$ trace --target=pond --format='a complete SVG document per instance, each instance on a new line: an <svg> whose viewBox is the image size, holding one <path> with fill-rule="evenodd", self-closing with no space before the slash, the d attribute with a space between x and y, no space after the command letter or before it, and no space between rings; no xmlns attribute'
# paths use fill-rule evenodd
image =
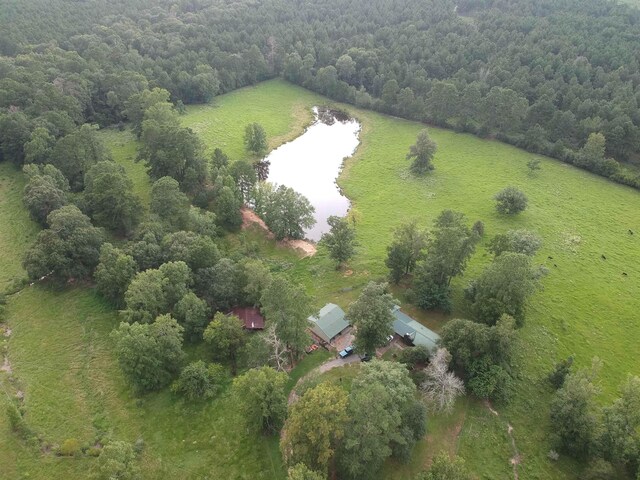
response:
<svg viewBox="0 0 640 480"><path fill-rule="evenodd" d="M265 159L269 166L268 181L274 184L288 186L306 197L314 207L316 224L305 232L308 239L318 241L322 234L329 231L327 220L329 216L346 216L351 203L341 192L336 182L342 167L343 161L354 153L359 143L360 123L341 112L325 108L314 107L315 121L301 136L292 141L281 146L269 154Z"/></svg>

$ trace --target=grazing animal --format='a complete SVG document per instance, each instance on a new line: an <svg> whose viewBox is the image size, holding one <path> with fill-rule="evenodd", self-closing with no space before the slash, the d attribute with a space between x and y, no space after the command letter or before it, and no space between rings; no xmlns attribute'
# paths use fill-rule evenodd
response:
<svg viewBox="0 0 640 480"><path fill-rule="evenodd" d="M557 264L554 263L554 267L558 268L556 267L558 267Z"/></svg>
<svg viewBox="0 0 640 480"><path fill-rule="evenodd" d="M601 257L604 261L605 260L608 258L606 256L602 254Z"/></svg>
<svg viewBox="0 0 640 480"><path fill-rule="evenodd" d="M622 272L623 277L624 276L628 276L626 272Z"/></svg>
<svg viewBox="0 0 640 480"><path fill-rule="evenodd" d="M634 233L630 228L628 231L630 235L634 235Z"/></svg>
<svg viewBox="0 0 640 480"><path fill-rule="evenodd" d="M552 256L548 256L549 261L550 260L553 260L553 257Z"/></svg>

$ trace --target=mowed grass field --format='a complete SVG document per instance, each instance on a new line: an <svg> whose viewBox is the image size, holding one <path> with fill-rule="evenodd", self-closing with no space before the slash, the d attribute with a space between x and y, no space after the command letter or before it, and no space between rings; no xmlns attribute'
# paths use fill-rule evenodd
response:
<svg viewBox="0 0 640 480"><path fill-rule="evenodd" d="M543 379L556 360L574 353L577 367L588 366L595 355L604 361L599 381L603 402L611 400L628 374L640 374L637 347L640 337L640 296L640 193L542 156L542 171L530 178L525 164L533 155L499 143L430 127L430 134L439 145L434 172L422 180L410 177L405 154L423 125L343 106L362 122L361 146L347 164L338 182L353 203L360 247L347 272L337 272L322 247L314 258L299 260L295 254L267 240L257 232L246 232L226 240L230 247L261 250L276 271L284 271L306 286L319 306L331 300L346 308L367 281L385 278L384 255L394 227L413 218L426 227L446 207L464 212L471 221L484 220L487 232L464 276L454 282L456 317L468 316L461 289L491 260L484 247L492 235L514 228L529 228L541 234L545 244L534 262L546 265L550 272L543 280L544 289L532 297L527 323L520 332L517 393L508 406L496 406L497 417L482 402L461 400L452 416L430 418L429 436L419 444L410 465L389 464L381 477L404 479L423 468L440 448L461 454L481 479L513 478L511 441L506 432L509 423L521 458L520 479L579 479L580 466L565 459L553 463L546 457L549 450L548 406L551 394ZM78 288L62 292L33 287L10 299L9 324L14 330L7 343L15 376L24 392L29 422L49 440L57 443L71 436L88 443L105 424L117 439L145 438L146 446L143 463L153 478L284 478L276 442L247 434L234 412L232 400L226 396L206 406L185 406L167 392L135 399L122 380L107 335L118 319L90 289ZM182 122L200 133L209 151L219 146L234 160L245 157L242 139L246 124L256 121L265 126L272 148L300 134L312 119L311 106L333 102L276 79L217 98L211 105L190 107ZM83 474L93 460L71 460L33 454L8 434L4 417L0 424L0 469L36 478L60 478ZM5 184L21 185L21 176L3 165L0 216L18 219L15 234L0 233L2 270L21 274L20 257L37 230L20 204L21 187L4 188ZM104 131L115 159L126 167L138 194L147 201L150 186L142 165L134 162L136 146L131 132ZM529 196L530 208L515 218L496 214L492 196L507 185L519 186ZM449 317L404 306L408 311L436 331ZM3 210L7 196L13 208ZM310 369L303 365L296 377Z"/></svg>

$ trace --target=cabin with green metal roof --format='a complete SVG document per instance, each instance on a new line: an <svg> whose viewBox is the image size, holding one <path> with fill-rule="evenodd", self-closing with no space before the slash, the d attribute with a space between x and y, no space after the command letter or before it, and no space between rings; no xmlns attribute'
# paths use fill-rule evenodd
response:
<svg viewBox="0 0 640 480"><path fill-rule="evenodd" d="M395 306L392 312L394 317L393 328L395 333L406 342L412 345L421 345L426 347L431 351L437 350L437 344L440 338L438 334L421 324L401 311L399 306Z"/></svg>
<svg viewBox="0 0 640 480"><path fill-rule="evenodd" d="M330 343L338 336L346 330L350 325L346 318L345 312L337 305L330 303L322 308L317 316L311 316L307 318L311 326L311 330L313 334L326 343Z"/></svg>

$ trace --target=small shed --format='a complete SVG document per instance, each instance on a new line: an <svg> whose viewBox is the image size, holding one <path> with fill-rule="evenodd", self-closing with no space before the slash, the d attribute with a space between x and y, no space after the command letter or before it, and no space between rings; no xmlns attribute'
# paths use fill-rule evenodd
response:
<svg viewBox="0 0 640 480"><path fill-rule="evenodd" d="M347 329L350 325L345 316L345 312L337 305L330 303L322 308L317 316L311 316L307 318L311 326L311 330L313 334L325 342L330 343L338 336Z"/></svg>
<svg viewBox="0 0 640 480"><path fill-rule="evenodd" d="M265 322L264 318L261 314L259 309L254 307L234 307L230 313L238 317L243 323L245 329L250 330L260 330L264 329Z"/></svg>
<svg viewBox="0 0 640 480"><path fill-rule="evenodd" d="M431 351L437 350L437 343L440 339L439 335L407 315L401 311L399 306L395 306L392 312L394 317L393 327L396 334L412 345L421 345L426 347Z"/></svg>

